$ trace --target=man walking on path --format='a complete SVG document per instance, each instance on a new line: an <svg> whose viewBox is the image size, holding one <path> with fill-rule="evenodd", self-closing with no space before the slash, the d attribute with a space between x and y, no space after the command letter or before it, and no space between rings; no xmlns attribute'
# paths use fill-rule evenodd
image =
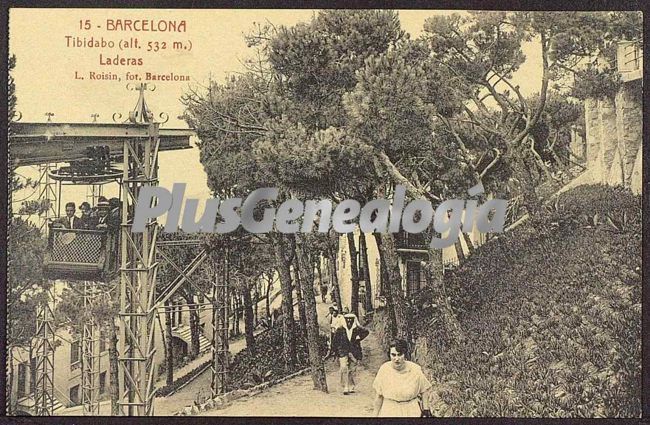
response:
<svg viewBox="0 0 650 425"><path fill-rule="evenodd" d="M262 393L236 400L222 409L215 409L200 413L199 416L313 416L336 417L372 417L374 400L376 395L372 385L377 371L386 359L386 352L381 346L374 333L370 333L363 343L363 367L357 369L355 377L355 393L349 396L335 390L324 396L321 391L313 390L313 381L307 373L266 389ZM322 303L317 297L317 308L320 327L324 333L329 332L329 322L327 316L330 305ZM338 366L327 362L326 367L328 385L340 379L340 371ZM167 413L161 408L156 408L156 414ZM186 405L190 405L194 397L194 391ZM207 383L209 387L209 373L207 373ZM176 411L171 409L169 415Z"/></svg>
<svg viewBox="0 0 650 425"><path fill-rule="evenodd" d="M357 363L362 360L362 356L361 341L367 337L369 333L368 330L358 325L358 320L354 314L349 313L344 315L346 325L337 329L334 336L334 341L333 345L339 358L340 370L339 368L341 386L345 395L355 392L355 385L354 376L356 369Z"/></svg>

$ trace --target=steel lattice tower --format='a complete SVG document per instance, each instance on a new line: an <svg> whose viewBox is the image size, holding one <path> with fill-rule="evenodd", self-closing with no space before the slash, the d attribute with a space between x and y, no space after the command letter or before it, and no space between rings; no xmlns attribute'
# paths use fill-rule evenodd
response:
<svg viewBox="0 0 650 425"><path fill-rule="evenodd" d="M82 397L83 411L84 415L95 416L99 416L99 348L98 344L99 340L98 327L92 311L92 306L96 295L92 286L93 282L84 281L83 286L84 320L82 334Z"/></svg>
<svg viewBox="0 0 650 425"><path fill-rule="evenodd" d="M158 151L190 148L189 137L194 131L183 129L160 129L143 99L147 84L140 84L138 103L126 122L118 123L116 118L122 114L112 114L115 124L101 123L76 123L54 124L48 112L48 123L16 123L16 134L11 136L13 158L25 165L38 165L40 174L39 187L39 199L49 201L49 209L41 218L43 226L52 215L56 216L61 204L61 182L53 177L52 166L59 162L70 162L88 158L88 148L98 147L110 149L111 158L118 157L124 158L119 197L122 203L119 256L120 260L119 365L120 411L126 415L152 415L154 390L153 345L155 312L153 299L157 265L155 258L157 225L155 220L149 220L144 233L132 234L131 221L141 187L157 185ZM54 328L52 308L53 296L48 292L49 301L39 306L37 313L37 332L33 342L37 359L35 367L35 413L39 415L51 415L56 404L53 373L54 365ZM92 382L96 366L97 321L84 329L85 363L89 367L83 385L88 391L83 403L94 404L96 399L91 390L97 387L97 382ZM71 261L64 273L78 275L77 262ZM58 268L51 272L57 277L66 261L56 260ZM185 277L177 280L168 297L185 281ZM90 192L93 198L99 195L101 188L92 187ZM160 117L165 120L166 114L161 113Z"/></svg>
<svg viewBox="0 0 650 425"><path fill-rule="evenodd" d="M229 332L229 317L228 300L229 292L228 283L229 275L228 253L222 261L221 274L217 268L213 282L212 291L212 300L213 304L212 317L213 336L212 341L212 358L211 370L212 374L211 391L212 398L225 393L228 376Z"/></svg>
<svg viewBox="0 0 650 425"><path fill-rule="evenodd" d="M36 334L36 351L35 396L35 412L37 416L52 416L54 407L54 386L53 382L54 368L54 318L51 303L54 299L50 289L46 289L46 299L41 302L37 311Z"/></svg>
<svg viewBox="0 0 650 425"><path fill-rule="evenodd" d="M59 197L56 190L57 184L50 178L49 173L54 167L51 163L39 164L38 194L39 193L38 199L47 203L47 208L42 210L39 214L39 227L42 233L47 236L49 228L48 225L50 218L57 216L57 212L55 209L55 203L58 209Z"/></svg>
<svg viewBox="0 0 650 425"><path fill-rule="evenodd" d="M142 233L132 233L132 220L140 191L144 187L157 185L157 178L159 138L159 124L151 121L151 115L144 100L145 85L140 85L140 96L136 109L131 115L132 122L148 126L149 137L128 139L124 142L123 157L124 167L122 185L121 263L120 280L120 354L119 358L120 370L120 402L122 414L130 416L153 416L154 378L153 356L154 352L154 325L155 313L154 304L157 264L155 260L156 242L158 227L155 219L149 219Z"/></svg>

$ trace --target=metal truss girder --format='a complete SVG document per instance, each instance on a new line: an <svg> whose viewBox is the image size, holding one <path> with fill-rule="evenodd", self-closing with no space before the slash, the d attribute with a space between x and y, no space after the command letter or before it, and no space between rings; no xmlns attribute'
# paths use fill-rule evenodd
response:
<svg viewBox="0 0 650 425"><path fill-rule="evenodd" d="M192 239L190 240L169 240L157 241L156 244L158 246L197 246L201 244L201 240L196 239Z"/></svg>
<svg viewBox="0 0 650 425"><path fill-rule="evenodd" d="M182 271L179 266L161 250L159 252L166 260L179 274L174 280L161 291L155 302L155 308L163 305L169 298L173 296L180 287L187 281L191 281L189 278L208 257L207 251L202 249Z"/></svg>
<svg viewBox="0 0 650 425"><path fill-rule="evenodd" d="M87 148L94 146L109 146L111 157L121 156L124 140L136 138L145 139L150 137L147 125L137 124L68 123L26 123L18 122L11 124L15 134L10 137L12 158L19 165L34 165L83 159L87 158ZM191 148L189 140L195 131L188 129L160 129L159 151L187 149Z"/></svg>

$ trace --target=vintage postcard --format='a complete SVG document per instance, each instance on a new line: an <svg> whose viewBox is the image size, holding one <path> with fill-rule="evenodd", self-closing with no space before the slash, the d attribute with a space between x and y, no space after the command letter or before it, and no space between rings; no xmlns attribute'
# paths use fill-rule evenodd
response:
<svg viewBox="0 0 650 425"><path fill-rule="evenodd" d="M641 10L544 11L329 9L78 9L9 7L8 168L9 187L6 300L6 414L10 416L124 416L447 417L642 418L642 309L643 15Z"/></svg>

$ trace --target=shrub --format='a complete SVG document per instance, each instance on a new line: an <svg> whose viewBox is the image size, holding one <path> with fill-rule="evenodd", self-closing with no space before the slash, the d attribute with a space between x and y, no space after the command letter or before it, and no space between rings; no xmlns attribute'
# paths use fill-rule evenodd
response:
<svg viewBox="0 0 650 425"><path fill-rule="evenodd" d="M273 328L255 336L256 349L254 354L247 348L236 354L232 359L229 366L227 391L250 388L259 384L281 378L288 375L309 365L308 352L305 340L300 339L297 345L297 364L293 370L285 370L282 355L282 333L280 328ZM163 397L171 394L184 384L203 372L212 361L208 360L193 370L188 374L178 379L171 384L160 388L156 391L156 396ZM327 341L325 337L321 337L321 355L325 354Z"/></svg>
<svg viewBox="0 0 650 425"><path fill-rule="evenodd" d="M373 332L376 336L379 342L383 352L387 352L389 344L392 338L390 330L388 312L386 308L379 307L374 310L372 321L369 325Z"/></svg>
<svg viewBox="0 0 650 425"><path fill-rule="evenodd" d="M306 341L298 336L298 342L296 347L297 363L294 369L285 371L282 349L283 344L281 328L277 327L257 335L255 339L255 350L254 354L247 348L236 354L230 366L228 390L249 388L264 382L272 381L288 375L309 365L308 350ZM321 337L321 355L325 354L327 341L325 337Z"/></svg>
<svg viewBox="0 0 650 425"><path fill-rule="evenodd" d="M187 374L176 380L170 385L166 385L158 389L155 393L156 397L165 397L173 393L180 387L189 381L193 380L197 376L203 372L208 366L212 360L209 360L198 366L191 371Z"/></svg>
<svg viewBox="0 0 650 425"><path fill-rule="evenodd" d="M554 205L553 218L557 219L574 220L581 224L590 225L597 225L601 223L606 223L611 225L610 220L614 223L619 223L623 221L623 216L630 226L638 226L628 230L633 232L638 231L640 234L642 209L641 204L641 198L633 195L629 189L619 186L610 186L602 185L589 185L581 186L560 195Z"/></svg>
<svg viewBox="0 0 650 425"><path fill-rule="evenodd" d="M434 328L420 327L418 334L426 334L427 344L436 353L427 360L433 380L441 382L445 388L438 396L452 408L452 415L469 416L622 417L638 417L641 412L641 208L640 199L623 189L600 186L578 187L560 196L555 210L544 219L545 226L535 228L524 224L482 246L459 268L449 275L446 285L452 304L468 339L461 345L452 345ZM589 214L598 214L602 217L627 217L627 225L616 228L606 220L586 221Z"/></svg>

